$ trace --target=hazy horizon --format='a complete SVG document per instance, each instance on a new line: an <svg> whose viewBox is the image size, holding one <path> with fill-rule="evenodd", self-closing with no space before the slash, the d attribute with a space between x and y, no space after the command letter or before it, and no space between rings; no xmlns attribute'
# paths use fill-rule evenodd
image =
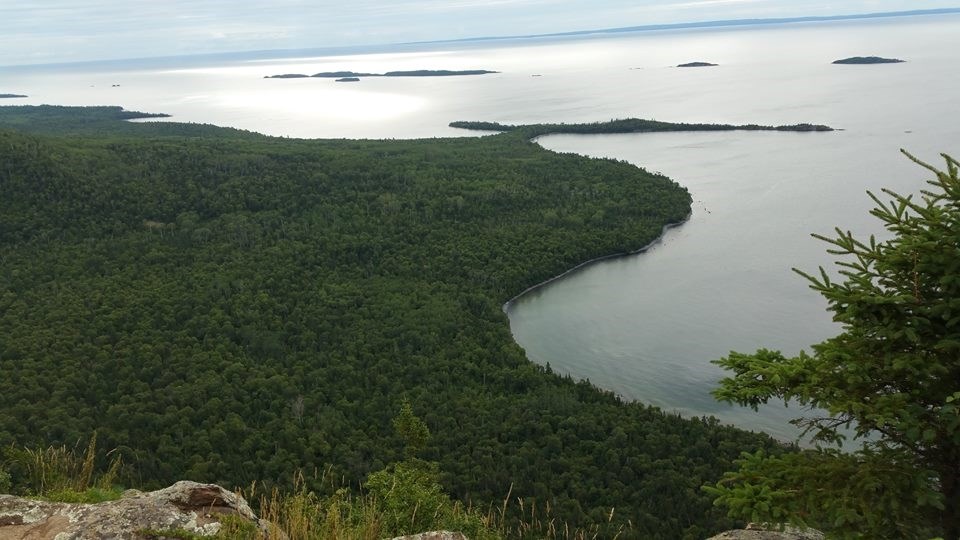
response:
<svg viewBox="0 0 960 540"><path fill-rule="evenodd" d="M397 1L361 0L347 6L301 0L278 0L265 8L250 2L172 0L161 5L133 6L118 0L90 0L79 5L65 0L43 0L28 7L16 6L0 7L0 18L7 26L0 36L0 66L9 67L258 52L262 53L322 49L352 49L422 44L438 42L520 38L615 31L628 28L729 23L739 21L858 16L936 10L960 10L956 0L855 0L838 5L814 0L649 0L639 5L629 0L411 0Z"/></svg>

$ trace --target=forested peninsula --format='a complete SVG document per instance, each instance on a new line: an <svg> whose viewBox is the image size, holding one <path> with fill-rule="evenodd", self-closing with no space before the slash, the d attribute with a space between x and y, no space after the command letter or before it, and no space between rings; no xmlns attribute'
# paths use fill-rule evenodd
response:
<svg viewBox="0 0 960 540"><path fill-rule="evenodd" d="M29 97L26 95L19 94L5 93L0 93L0 99L5 98L24 98Z"/></svg>
<svg viewBox="0 0 960 540"><path fill-rule="evenodd" d="M289 486L300 469L309 489L329 490L317 469L352 486L402 456L403 445L390 422L405 399L433 433L420 457L439 463L442 482L454 497L483 508L519 498L528 509L549 506L559 527L591 527L604 538L700 538L734 525L699 487L717 481L743 450L789 451L768 437L720 425L715 419L687 419L618 397L530 362L513 339L501 304L519 292L594 257L637 250L690 212L691 196L674 181L623 162L551 152L513 133L476 138L386 141L284 139L206 125L122 121L145 116L113 107L0 107L0 386L0 448L75 444L97 433L99 446L128 464L123 481L144 490L184 479L234 486Z"/></svg>
<svg viewBox="0 0 960 540"><path fill-rule="evenodd" d="M455 121L450 123L449 127L482 131L514 132L528 138L551 134L585 134L632 133L683 131L732 131L736 130L757 131L793 131L797 132L824 131L834 131L830 126L805 123L789 125L771 126L752 124L743 125L686 123L676 123L634 118L627 118L593 123L523 124L519 125L501 124L496 122L476 121Z"/></svg>

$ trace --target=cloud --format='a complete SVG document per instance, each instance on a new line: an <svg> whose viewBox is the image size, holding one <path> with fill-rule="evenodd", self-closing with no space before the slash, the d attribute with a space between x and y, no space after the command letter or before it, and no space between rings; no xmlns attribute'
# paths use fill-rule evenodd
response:
<svg viewBox="0 0 960 540"><path fill-rule="evenodd" d="M160 0L142 1L120 0L32 0L0 2L0 21L4 21L0 39L0 66L32 62L38 58L66 61L265 49L305 48L464 38L480 36L544 33L650 24L737 18L772 17L947 7L958 0L851 0L843 3L820 0L563 0L270 0Z"/></svg>
<svg viewBox="0 0 960 540"><path fill-rule="evenodd" d="M696 0L694 1L681 2L664 4L658 7L666 10L674 9L683 9L711 7L718 5L768 3L767 0Z"/></svg>

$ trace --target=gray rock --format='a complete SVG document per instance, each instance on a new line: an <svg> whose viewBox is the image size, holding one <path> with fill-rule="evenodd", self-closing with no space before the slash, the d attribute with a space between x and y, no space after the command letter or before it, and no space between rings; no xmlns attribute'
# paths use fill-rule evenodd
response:
<svg viewBox="0 0 960 540"><path fill-rule="evenodd" d="M0 540L128 540L144 538L136 532L146 529L161 530L181 529L199 535L208 536L216 534L221 527L218 517L225 515L237 515L255 524L266 533L271 525L256 516L243 498L216 485L182 481L167 488L152 492L126 491L120 500L94 504L78 504L54 503L0 494Z"/></svg>
<svg viewBox="0 0 960 540"><path fill-rule="evenodd" d="M775 530L775 526L755 524L748 524L747 529L727 531L706 540L823 540L824 536L822 532L814 529L801 529L787 525L782 531Z"/></svg>
<svg viewBox="0 0 960 540"><path fill-rule="evenodd" d="M390 540L468 540L462 533L446 531L435 531L433 532L427 532L414 535L409 535L394 538Z"/></svg>

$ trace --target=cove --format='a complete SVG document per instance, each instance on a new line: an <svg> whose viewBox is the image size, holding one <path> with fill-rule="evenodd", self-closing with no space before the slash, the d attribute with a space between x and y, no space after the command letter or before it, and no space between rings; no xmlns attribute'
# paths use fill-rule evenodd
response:
<svg viewBox="0 0 960 540"><path fill-rule="evenodd" d="M789 442L800 434L789 422L806 411L770 404L757 412L716 402L709 393L724 374L709 361L725 356L730 350L749 351L765 347L793 354L838 332L823 302L790 267L813 269L833 263L809 232L828 232L836 222L854 230L875 232L864 188L878 189L869 182L910 167L892 153L870 167L841 157L842 146L859 143L846 132L824 134L742 133L738 132L607 135L556 135L539 138L539 143L550 150L626 160L637 165L647 164L686 186L694 199L691 216L682 225L665 230L660 239L636 254L606 258L586 263L511 300L505 307L515 338L532 360L621 395L687 416L712 416L746 429L762 430ZM908 191L919 186L906 173L890 187ZM790 165L798 152L805 156L806 169ZM841 185L836 178L853 179Z"/></svg>

